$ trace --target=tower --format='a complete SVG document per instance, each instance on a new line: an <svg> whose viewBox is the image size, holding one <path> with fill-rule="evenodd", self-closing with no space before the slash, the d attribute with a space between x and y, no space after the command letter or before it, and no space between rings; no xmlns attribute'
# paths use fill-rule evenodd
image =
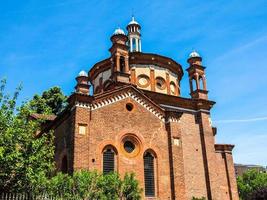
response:
<svg viewBox="0 0 267 200"><path fill-rule="evenodd" d="M88 83L88 76L86 72L85 71L81 71L76 78L77 83L75 87L76 92L79 93L85 94L89 94L89 89L90 85Z"/></svg>
<svg viewBox="0 0 267 200"><path fill-rule="evenodd" d="M114 32L112 36L111 35L112 46L109 50L111 54L111 57L113 65L112 73L113 75L113 81L118 82L130 83L129 82L129 78L130 74L129 67L129 50L128 52L129 47L127 45L128 38L125 34L123 30L119 28L117 28Z"/></svg>
<svg viewBox="0 0 267 200"><path fill-rule="evenodd" d="M137 20L136 22L133 16L132 19L127 26L128 35L129 41L130 52L141 52L141 32L140 34L141 27L138 23Z"/></svg>
<svg viewBox="0 0 267 200"><path fill-rule="evenodd" d="M193 51L189 56L189 57L187 61L189 64L189 66L187 70L189 75L190 90L190 94L192 98L197 99L208 99L208 92L206 84L205 69L204 65L203 67L202 64L202 57L195 51Z"/></svg>

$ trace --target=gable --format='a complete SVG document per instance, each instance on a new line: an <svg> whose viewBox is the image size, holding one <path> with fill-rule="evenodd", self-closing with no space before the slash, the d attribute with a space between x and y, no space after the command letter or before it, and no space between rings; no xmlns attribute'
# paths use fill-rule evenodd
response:
<svg viewBox="0 0 267 200"><path fill-rule="evenodd" d="M93 111L96 110L100 109L107 106L123 100L129 98L136 102L137 103L155 116L160 120L164 122L165 122L165 115L164 110L152 102L136 92L137 91L129 90L125 90L127 91L122 91L118 93L114 93L113 95L108 96L104 98L100 98L95 100L91 103L88 103L76 102L75 106L80 107L88 108Z"/></svg>

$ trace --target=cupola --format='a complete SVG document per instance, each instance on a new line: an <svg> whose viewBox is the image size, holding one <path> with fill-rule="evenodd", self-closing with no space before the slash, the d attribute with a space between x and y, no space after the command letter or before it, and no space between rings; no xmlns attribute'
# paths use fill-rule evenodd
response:
<svg viewBox="0 0 267 200"><path fill-rule="evenodd" d="M119 28L115 29L115 30L113 34L114 35L119 35L122 34L120 35L125 35L124 31L120 28Z"/></svg>
<svg viewBox="0 0 267 200"><path fill-rule="evenodd" d="M141 32L140 34L141 27L137 21L135 20L134 16L133 16L131 21L129 22L127 26L128 36L129 41L128 44L130 48L130 52L141 52Z"/></svg>
<svg viewBox="0 0 267 200"><path fill-rule="evenodd" d="M190 87L190 94L192 98L197 99L208 99L208 95L207 97L208 92L206 82L205 72L205 68L206 67L202 66L202 58L199 53L194 50L194 51L189 54L189 57L187 61L189 64L189 66L187 70L188 71Z"/></svg>
<svg viewBox="0 0 267 200"><path fill-rule="evenodd" d="M112 75L113 81L118 82L130 83L129 82L129 72L130 74L129 67L129 48L127 45L128 38L125 34L123 30L119 28L117 28L114 32L112 36L111 35L112 46L109 50L111 54L112 66Z"/></svg>
<svg viewBox="0 0 267 200"><path fill-rule="evenodd" d="M85 94L89 94L89 86L90 88L88 81L88 76L86 72L84 71L80 71L77 77L76 78L77 83L75 87L76 92L79 93Z"/></svg>

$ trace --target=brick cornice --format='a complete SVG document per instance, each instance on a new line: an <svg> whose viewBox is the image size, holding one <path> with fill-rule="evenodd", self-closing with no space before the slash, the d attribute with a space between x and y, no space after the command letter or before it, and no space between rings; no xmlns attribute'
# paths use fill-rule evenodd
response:
<svg viewBox="0 0 267 200"><path fill-rule="evenodd" d="M215 144L215 150L216 152L220 152L231 153L235 145L229 144Z"/></svg>
<svg viewBox="0 0 267 200"><path fill-rule="evenodd" d="M156 103L159 105L165 105L173 107L181 108L189 110L197 111L202 110L210 111L210 110L213 106L216 103L213 101L202 99L196 99L186 98L169 95L154 92L146 90L143 90L144 93L151 99Z"/></svg>
<svg viewBox="0 0 267 200"><path fill-rule="evenodd" d="M195 64L193 64L187 68L186 71L188 71L188 72L192 70L198 69L203 71L206 67L205 67L201 65Z"/></svg>

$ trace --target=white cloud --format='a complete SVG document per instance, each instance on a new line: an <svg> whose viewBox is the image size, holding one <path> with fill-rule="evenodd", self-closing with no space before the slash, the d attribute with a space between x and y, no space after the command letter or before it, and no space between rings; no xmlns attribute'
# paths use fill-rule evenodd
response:
<svg viewBox="0 0 267 200"><path fill-rule="evenodd" d="M242 119L232 119L218 120L212 121L215 123L234 123L251 122L260 121L267 120L267 116L265 117L258 117L254 118Z"/></svg>

